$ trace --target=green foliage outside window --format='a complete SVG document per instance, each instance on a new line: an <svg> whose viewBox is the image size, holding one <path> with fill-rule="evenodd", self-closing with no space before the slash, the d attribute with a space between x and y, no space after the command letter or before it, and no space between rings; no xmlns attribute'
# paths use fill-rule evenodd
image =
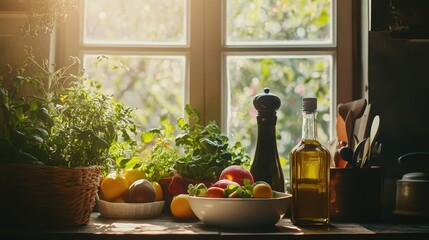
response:
<svg viewBox="0 0 429 240"><path fill-rule="evenodd" d="M264 87L269 87L273 93L279 96L282 101L282 105L277 114L278 148L285 168L289 151L301 137L301 98L312 94L318 98L318 135L322 142L326 142L329 138L330 113L333 62L332 57L326 53L317 55L288 53L288 47L281 52L275 52L276 55L257 53L257 58L250 47L249 52L236 58L231 54L227 61L226 68L229 83L231 115L228 120L230 133L237 140L242 142L249 154L252 154L256 139L256 113L251 103L254 96L262 92ZM329 0L226 0L226 20L227 43L259 44L264 41L277 44L295 44L328 43L333 35L331 11L335 1ZM126 103L137 108L138 120L142 125L143 130L160 126L161 119L168 119L172 122L183 114L184 99L185 61L168 59L151 62L144 58L129 60L126 55L123 59L117 58L124 69L111 71L108 66L103 66L101 71L103 75L103 86L110 84L110 91ZM183 14L184 8L165 8L162 15L157 15L158 21L164 22L172 16L179 16ZM122 16L129 20L129 12L120 12L121 8L116 8L114 22ZM167 39L182 39L183 31L172 31L178 35L172 36L170 31ZM166 36L161 32L169 29L157 28L158 36ZM154 1L147 6L155 6ZM176 24L184 24L179 20ZM160 71L153 71L158 67Z"/></svg>

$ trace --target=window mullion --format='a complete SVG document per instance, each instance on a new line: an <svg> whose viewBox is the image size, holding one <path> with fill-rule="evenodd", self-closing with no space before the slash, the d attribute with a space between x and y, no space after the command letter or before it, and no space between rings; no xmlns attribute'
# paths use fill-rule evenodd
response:
<svg viewBox="0 0 429 240"><path fill-rule="evenodd" d="M221 109L221 101L222 95L221 90L222 74L221 64L222 60L221 45L221 4L222 1L204 0L205 6L204 5L205 37L205 45L204 49L205 53L204 63L205 65L204 82L205 96L205 107L206 111L204 115L206 122L215 120L221 126L221 118L224 114Z"/></svg>
<svg viewBox="0 0 429 240"><path fill-rule="evenodd" d="M193 107L199 111L202 119L204 121L205 110L204 87L204 74L205 70L204 63L204 38L205 40L204 31L204 1L198 0L190 0L190 25L188 28L190 32L190 52L188 60L187 72L189 73L189 83L187 87L188 92L187 96L187 100Z"/></svg>

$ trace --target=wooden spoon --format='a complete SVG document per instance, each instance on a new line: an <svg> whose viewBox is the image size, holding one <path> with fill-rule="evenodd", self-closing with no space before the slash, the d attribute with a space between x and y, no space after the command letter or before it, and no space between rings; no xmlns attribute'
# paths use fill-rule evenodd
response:
<svg viewBox="0 0 429 240"><path fill-rule="evenodd" d="M354 126L353 117L351 111L349 111L347 115L345 120L345 124L347 136L348 141L347 142L347 146L353 149L353 134Z"/></svg>
<svg viewBox="0 0 429 240"><path fill-rule="evenodd" d="M348 112L351 111L354 119L355 120L361 117L363 114L365 110L367 104L367 100L364 98L360 99L358 99L353 101L341 104L341 102L338 106L338 110L339 114L343 117L344 120L346 117Z"/></svg>
<svg viewBox="0 0 429 240"><path fill-rule="evenodd" d="M372 150L374 147L375 141L378 135L379 131L380 121L380 119L379 115L376 115L373 119L371 126L369 139L370 143L368 156L368 160L371 161L372 155Z"/></svg>
<svg viewBox="0 0 429 240"><path fill-rule="evenodd" d="M353 155L353 166L357 168L359 168L361 165L362 158L363 156L363 152L365 145L368 140L368 138L365 138L357 144L354 150Z"/></svg>
<svg viewBox="0 0 429 240"><path fill-rule="evenodd" d="M348 139L345 122L343 117L340 115L338 115L337 118L336 127L338 140L339 142L343 142L348 143Z"/></svg>
<svg viewBox="0 0 429 240"><path fill-rule="evenodd" d="M349 139L348 140L348 146L352 148L354 147L354 133L355 121L361 117L365 111L365 110L367 103L366 99L362 98L357 100L338 105L338 111L341 116L345 119L346 119L346 127L347 125L347 115L350 115L349 124L351 129L346 131L351 131L351 134L348 134Z"/></svg>

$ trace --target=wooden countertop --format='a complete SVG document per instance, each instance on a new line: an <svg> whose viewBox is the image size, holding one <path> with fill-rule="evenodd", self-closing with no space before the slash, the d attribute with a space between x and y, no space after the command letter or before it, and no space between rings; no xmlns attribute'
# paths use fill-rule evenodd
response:
<svg viewBox="0 0 429 240"><path fill-rule="evenodd" d="M87 225L81 226L48 228L24 227L0 227L0 239L22 239L26 237L49 239L125 239L129 240L136 239L202 239L206 240L217 239L261 239L265 240L272 239L327 239L331 240L340 239L387 239L391 240L398 239L405 239L409 240L416 239L429 239L429 221L425 220L406 222L391 221L387 223L383 222L377 223L361 223L333 222L327 226L321 227L298 227L292 224L288 218L282 218L274 227L267 229L257 229L241 230L221 229L216 227L208 226L197 220L183 221L176 220L170 214L164 214L159 217L150 219L112 219L101 217L98 212L93 212L91 218L91 222Z"/></svg>

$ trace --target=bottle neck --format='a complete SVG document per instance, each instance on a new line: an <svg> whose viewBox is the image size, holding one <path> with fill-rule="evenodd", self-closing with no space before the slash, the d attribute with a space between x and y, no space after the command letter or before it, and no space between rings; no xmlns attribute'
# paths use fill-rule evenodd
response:
<svg viewBox="0 0 429 240"><path fill-rule="evenodd" d="M317 126L316 119L317 111L315 110L312 112L308 111L302 113L303 117L302 136L303 139L313 140L317 140L318 136L317 135Z"/></svg>

